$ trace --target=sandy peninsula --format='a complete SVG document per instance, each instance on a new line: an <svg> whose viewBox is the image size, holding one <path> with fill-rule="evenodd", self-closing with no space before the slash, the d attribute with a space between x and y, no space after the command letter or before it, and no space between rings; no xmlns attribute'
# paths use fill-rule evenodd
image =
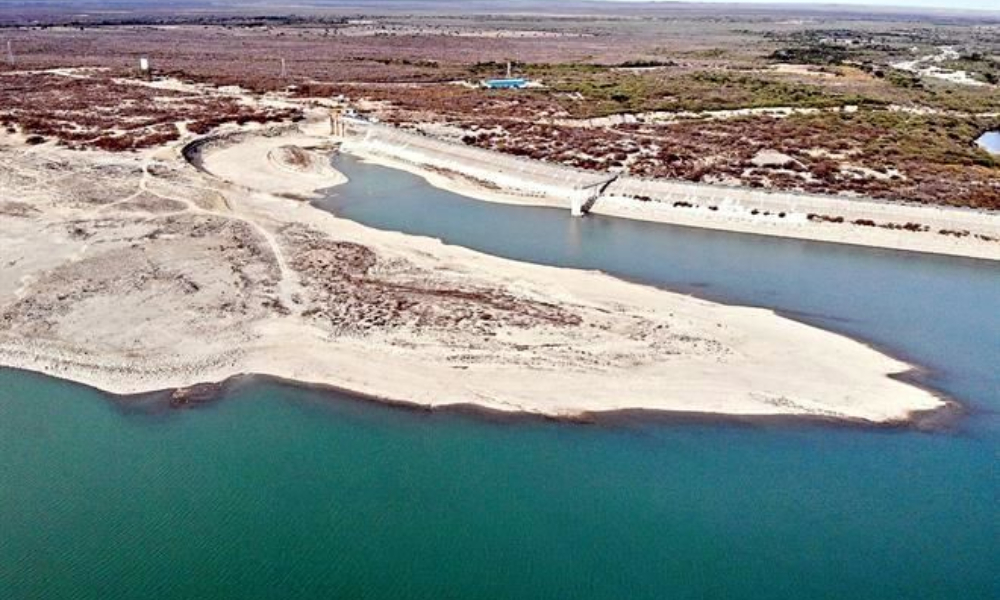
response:
<svg viewBox="0 0 1000 600"><path fill-rule="evenodd" d="M603 274L520 263L446 245L432 239L378 231L321 211L300 200L313 190L343 184L345 178L319 159L329 142L319 119L295 128L242 130L200 146L193 164L182 155L182 144L129 154L71 151L49 144L28 147L18 136L0 134L0 248L0 365L35 370L123 395L186 386L252 373L338 387L372 396L431 407L472 404L490 409L569 417L626 409L738 415L787 415L883 424L905 422L918 413L942 408L946 402L928 391L891 377L912 367L856 341L758 309L724 305L623 281Z"/></svg>

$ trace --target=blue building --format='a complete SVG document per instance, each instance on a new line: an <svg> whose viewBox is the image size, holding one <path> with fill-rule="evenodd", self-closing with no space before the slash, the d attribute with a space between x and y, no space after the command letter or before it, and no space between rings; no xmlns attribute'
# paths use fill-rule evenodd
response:
<svg viewBox="0 0 1000 600"><path fill-rule="evenodd" d="M485 81L484 84L488 89L519 89L524 88L527 84L527 79L523 78L504 78L500 79L490 79Z"/></svg>

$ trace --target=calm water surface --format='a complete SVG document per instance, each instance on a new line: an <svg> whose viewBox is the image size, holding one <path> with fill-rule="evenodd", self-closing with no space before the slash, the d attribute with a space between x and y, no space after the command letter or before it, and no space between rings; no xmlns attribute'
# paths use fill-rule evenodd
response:
<svg viewBox="0 0 1000 600"><path fill-rule="evenodd" d="M1000 154L1000 131L991 131L983 134L977 140L977 144L989 152L995 154Z"/></svg>
<svg viewBox="0 0 1000 600"><path fill-rule="evenodd" d="M256 379L229 389L225 400L192 410L167 410L154 403L122 405L86 388L27 373L0 369L0 598L590 598L1000 598L1000 428L996 414L1000 406L1000 269L987 263L720 233L596 218L574 220L562 211L485 204L435 190L408 175L341 159L339 165L354 181L324 201L325 208L374 226L431 235L496 254L547 263L603 269L627 277L731 301L775 307L839 331L857 334L931 367L929 382L969 403L976 410L957 431L935 434L798 426L660 423L583 426L528 420L502 422L454 414L407 411Z"/></svg>
<svg viewBox="0 0 1000 600"><path fill-rule="evenodd" d="M777 309L794 317L889 348L892 353L930 368L925 381L989 412L1000 408L1000 263L707 230L595 216L571 220L566 210L478 202L429 187L421 178L340 156L335 165L358 185L338 188L316 205L345 217L379 228L435 237L450 243L520 260L562 266L601 270L637 281L683 291L718 300Z"/></svg>

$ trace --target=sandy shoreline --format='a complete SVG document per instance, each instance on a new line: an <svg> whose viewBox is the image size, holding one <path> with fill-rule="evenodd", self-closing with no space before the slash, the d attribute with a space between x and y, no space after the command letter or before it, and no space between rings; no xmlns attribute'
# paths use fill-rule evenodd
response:
<svg viewBox="0 0 1000 600"><path fill-rule="evenodd" d="M659 409L627 408L554 415L542 412L503 409L475 403L458 403L438 405L426 405L393 398L372 395L326 383L312 383L278 376L255 373L238 373L216 381L196 383L187 386L148 390L132 393L117 393L85 382L35 369L0 365L0 369L64 381L88 389L125 408L145 406L155 409L193 409L230 399L231 394L245 387L260 384L273 384L323 395L325 400L344 402L374 403L400 411L463 415L500 423L513 423L541 421L574 425L581 424L611 427L654 424L673 425L707 425L720 424L781 427L809 425L832 428L911 429L923 431L948 431L966 414L966 407L956 401L938 395L944 402L941 406L926 410L914 411L904 420L873 421L862 419L803 414L740 414ZM916 370L898 377L905 380Z"/></svg>
<svg viewBox="0 0 1000 600"><path fill-rule="evenodd" d="M93 206L93 197L65 199L56 192L71 181L34 188L31 183L39 150L2 147L19 193L35 212L6 208L2 234L19 256L0 272L2 317L7 325L0 336L0 364L46 373L119 394L133 394L219 381L250 373L345 390L431 408L470 405L563 418L632 410L744 416L793 416L891 425L948 405L931 392L890 377L912 367L856 341L776 315L773 311L717 304L595 273L520 263L418 237L373 230L287 198L303 190L287 172L280 185L262 174L274 149L321 140L302 132L293 136L247 137L236 149L207 151L204 166L215 178L190 168L175 148L129 158L95 153L83 157L48 148L47 159L63 161L65 168L110 169L123 173L116 197ZM308 184L327 188L344 181L328 171ZM33 260L43 246L49 250L45 261Z"/></svg>

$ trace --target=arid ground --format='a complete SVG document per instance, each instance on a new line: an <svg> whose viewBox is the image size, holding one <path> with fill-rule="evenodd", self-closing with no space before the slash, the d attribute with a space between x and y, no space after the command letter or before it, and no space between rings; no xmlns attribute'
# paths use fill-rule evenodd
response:
<svg viewBox="0 0 1000 600"><path fill-rule="evenodd" d="M404 14L394 3L372 3L370 10L335 2L313 2L292 17L283 9L258 3L209 14L182 3L178 10L158 11L139 1L104 12L99 1L83 15L38 5L0 8L0 42L10 41L15 61L4 70L102 66L115 76L133 76L140 56L149 56L156 73L186 80L312 97L347 96L384 120L483 147L589 169L624 171L637 175L987 208L1000 209L1000 161L972 143L981 132L1000 126L1000 17L993 13L932 12L743 8L690 5L633 5L610 8L599 3L560 3L560 8L530 4L469 3L459 15L444 2L407 3ZM68 86L51 89L51 80L6 80L0 92L0 119L36 134L98 145L150 145L172 135L165 112L142 114L140 97L119 108L128 140L92 135L88 128L108 126L97 121L58 131L58 111L84 106L102 89ZM224 104L190 112L178 97L174 115L188 113L192 129L203 132L220 121L275 117ZM507 63L540 86L517 91L481 89L479 80L504 74ZM41 89L28 96L24 86Z"/></svg>
<svg viewBox="0 0 1000 600"><path fill-rule="evenodd" d="M626 408L762 415L781 414L893 423L945 405L931 393L889 377L910 367L859 343L757 309L723 306L590 273L522 264L395 233L378 232L324 213L303 202L317 189L346 183L324 158L333 149L329 110L350 105L364 117L462 144L599 172L967 207L1000 209L1000 162L972 142L998 123L997 20L960 14L913 15L892 10L876 14L754 11L722 15L716 9L643 6L609 12L603 5L571 4L558 13L446 14L436 3L412 4L408 15L323 7L289 18L261 6L210 14L181 7L168 13L125 4L109 12L97 1L84 15L40 5L0 10L0 39L12 49L0 72L0 244L0 363L51 373L121 393L187 386L253 371L432 406L464 403L562 416ZM478 81L504 73L507 63L534 83L524 90L485 90ZM137 73L139 57L151 59L152 74Z"/></svg>

